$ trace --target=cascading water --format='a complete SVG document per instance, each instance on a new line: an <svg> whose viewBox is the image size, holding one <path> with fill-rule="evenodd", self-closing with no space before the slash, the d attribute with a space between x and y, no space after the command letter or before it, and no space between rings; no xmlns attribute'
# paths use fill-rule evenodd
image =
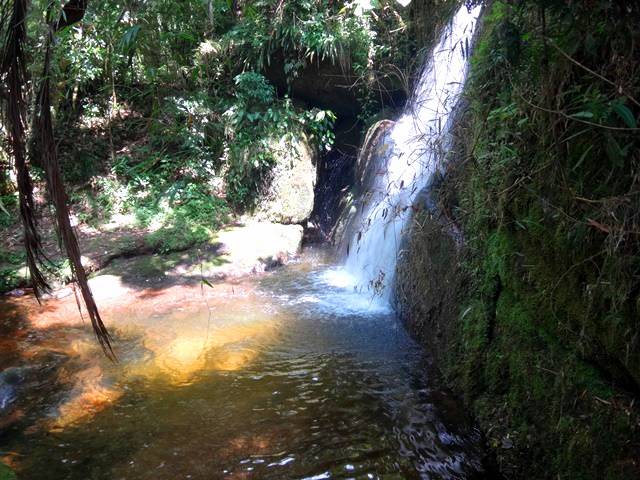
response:
<svg viewBox="0 0 640 480"><path fill-rule="evenodd" d="M378 295L383 302L388 302L391 293L397 258L403 233L408 225L417 195L427 187L442 161L451 143L450 133L453 114L461 96L468 69L468 56L473 35L480 11L480 6L470 9L463 5L444 30L425 67L412 97L400 118L372 145L365 145L361 154L371 158L367 162L358 214L352 221L353 236L350 241L345 268L354 279L355 287L361 291L370 291Z"/></svg>

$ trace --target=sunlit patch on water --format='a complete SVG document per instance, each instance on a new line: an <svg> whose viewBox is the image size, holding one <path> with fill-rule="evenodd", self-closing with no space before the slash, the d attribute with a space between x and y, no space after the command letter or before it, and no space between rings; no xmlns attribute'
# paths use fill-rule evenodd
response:
<svg viewBox="0 0 640 480"><path fill-rule="evenodd" d="M259 311L244 316L240 315L232 303L214 303L199 309L185 309L164 315L156 315L149 321L138 321L134 330L140 336L149 356L140 358L127 365L127 376L132 377L141 376L149 378L162 378L175 384L188 384L193 375L204 370L238 370L253 359L262 347L274 341L281 321L268 313ZM245 308L256 299L243 298Z"/></svg>

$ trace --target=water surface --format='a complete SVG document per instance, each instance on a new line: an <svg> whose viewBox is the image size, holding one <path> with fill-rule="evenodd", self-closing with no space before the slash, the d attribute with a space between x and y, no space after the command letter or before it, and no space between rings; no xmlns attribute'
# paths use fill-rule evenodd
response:
<svg viewBox="0 0 640 480"><path fill-rule="evenodd" d="M104 314L117 336L121 363L110 366L77 330L65 330L48 339L48 346L76 341L85 346L76 347L75 369L64 363L62 368L73 381L40 388L37 413L5 431L0 449L11 453L11 462L25 479L64 479L359 478L469 479L480 470L480 436L458 404L438 384L421 349L409 338L387 305L353 291L351 279L339 268L328 265L310 255L308 259L245 283L174 292L170 302L159 291L125 307L114 305Z"/></svg>

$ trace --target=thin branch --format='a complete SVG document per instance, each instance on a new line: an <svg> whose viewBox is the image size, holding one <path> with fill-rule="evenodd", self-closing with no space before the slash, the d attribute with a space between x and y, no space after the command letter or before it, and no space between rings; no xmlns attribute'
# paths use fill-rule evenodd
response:
<svg viewBox="0 0 640 480"><path fill-rule="evenodd" d="M591 69L578 61L565 52L550 38L546 38L547 41L562 55L567 59L576 65L585 70L594 76L616 88L620 92L627 96L627 98L635 104L640 107L640 102L637 100L630 94L627 91L623 90L621 85L617 85L616 83L601 75Z"/></svg>
<svg viewBox="0 0 640 480"><path fill-rule="evenodd" d="M533 103L528 100L521 94L519 94L520 98L525 102L532 107L545 112L560 115L568 119L581 123L595 127L616 131L624 131L629 132L640 131L640 128L620 127L615 127L596 123L581 119L574 116L568 114L560 110L549 109Z"/></svg>

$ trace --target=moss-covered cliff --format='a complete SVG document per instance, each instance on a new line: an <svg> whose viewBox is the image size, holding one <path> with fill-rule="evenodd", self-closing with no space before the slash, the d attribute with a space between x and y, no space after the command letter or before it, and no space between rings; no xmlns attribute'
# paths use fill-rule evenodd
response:
<svg viewBox="0 0 640 480"><path fill-rule="evenodd" d="M410 240L402 255L397 289L400 310L410 327L430 345L446 375L468 401L483 426L507 477L535 479L640 478L640 270L640 132L638 123L640 91L640 11L637 3L596 0L580 2L530 0L517 2L494 1L487 9L483 30L475 52L468 94L469 104L445 178L431 193L439 204L439 214L424 211L416 215Z"/></svg>

